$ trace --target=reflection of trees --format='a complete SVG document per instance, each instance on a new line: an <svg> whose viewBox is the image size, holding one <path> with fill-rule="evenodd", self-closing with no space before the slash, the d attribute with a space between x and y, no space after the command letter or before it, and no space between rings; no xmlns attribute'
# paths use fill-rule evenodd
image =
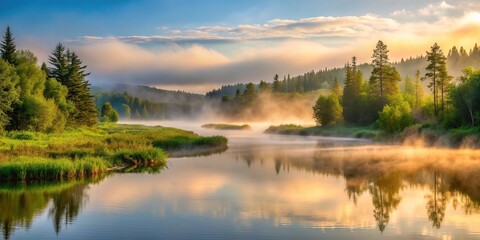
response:
<svg viewBox="0 0 480 240"><path fill-rule="evenodd" d="M0 231L2 232L4 239L9 239L13 229L17 227L30 228L34 218L48 207L50 201L52 202L51 207L48 211L54 225L55 231L59 233L62 223L68 224L73 222L80 212L86 201L85 189L91 181L81 180L69 182L27 185L19 184L4 184L0 185Z"/></svg>
<svg viewBox="0 0 480 240"><path fill-rule="evenodd" d="M368 186L368 182L365 179L361 178L346 178L346 190L349 198L353 201L356 206L357 204L357 200L360 195L366 190Z"/></svg>
<svg viewBox="0 0 480 240"><path fill-rule="evenodd" d="M372 203L374 207L374 217L377 222L377 225L380 231L383 232L388 224L389 222L391 212L395 209L400 202L401 201L401 197L399 193L402 185L401 183L401 179L398 174L392 174L388 176L380 178L374 181L369 187L369 191L372 196Z"/></svg>
<svg viewBox="0 0 480 240"><path fill-rule="evenodd" d="M317 151L290 151L286 149L277 149L273 151L264 152L256 150L243 152L238 156L249 165L256 160L263 159L272 163L277 175L284 167L292 167L310 173L318 173L329 176L340 176L344 178L348 197L356 204L359 196L367 190L371 196L374 209L374 217L377 222L379 230L383 232L388 224L392 213L397 207L401 200L401 192L403 185L429 186L433 191L425 197L428 217L435 227L440 228L441 224L445 217L446 206L451 202L454 208L461 207L465 214L480 213L480 167L478 163L480 157L474 154L470 155L461 152L436 150L415 150L392 147L363 148L357 146L352 148L337 146L333 146L329 143L320 143ZM456 161L463 163L456 165L451 163ZM431 175L435 177L432 185ZM435 165L435 172L431 169ZM403 150L407 150L405 155Z"/></svg>
<svg viewBox="0 0 480 240"><path fill-rule="evenodd" d="M445 212L449 193L445 191L444 185L444 181L443 176L439 176L435 170L434 175L434 180L433 193L426 195L427 201L427 210L429 219L436 228L440 228L442 222L445 216Z"/></svg>

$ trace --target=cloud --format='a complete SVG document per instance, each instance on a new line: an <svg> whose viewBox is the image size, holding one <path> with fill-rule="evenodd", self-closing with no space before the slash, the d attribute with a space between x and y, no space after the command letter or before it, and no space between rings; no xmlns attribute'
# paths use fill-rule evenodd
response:
<svg viewBox="0 0 480 240"><path fill-rule="evenodd" d="M205 92L216 86L228 83L269 81L275 73L296 75L312 70L341 66L353 56L357 56L359 62L370 62L371 52L378 40L383 40L389 47L392 60L423 54L434 42L438 42L445 50L453 45L471 47L480 36L480 32L474 30L480 29L480 13L466 10L467 6L471 7L473 3L462 3L454 6L444 1L434 4L430 4L417 11L403 9L390 13L391 18L372 15L329 17L325 16L297 19L275 19L259 24L242 24L231 26L200 26L195 28L178 30L162 27L166 35L138 36L116 36L112 37L86 36L68 43L77 51L89 66L92 81L99 81L145 84L168 88L178 88L186 90L194 89L198 92Z"/></svg>
<svg viewBox="0 0 480 240"><path fill-rule="evenodd" d="M305 68L310 69L317 69L324 66L332 66L342 64L343 60L332 60L333 56L341 56L347 58L352 51L337 49L335 51L316 42L303 40L295 40L283 42L259 49L255 46L245 47L237 54L227 57L216 51L199 45L194 45L187 47L174 44L167 45L160 49L154 50L142 47L132 43L127 43L117 40L110 40L77 46L74 48L88 65L92 75L92 79L96 81L121 82L155 85L159 86L204 85L209 88L198 90L204 92L210 90L212 86L217 86L225 83L248 82L255 82L261 79L270 80L275 73L284 74L293 73L298 74L303 72Z"/></svg>
<svg viewBox="0 0 480 240"><path fill-rule="evenodd" d="M397 10L391 13L390 15L396 17L403 16L401 17L406 16L411 16L412 14L412 12L408 10L404 9L400 9L402 10Z"/></svg>
<svg viewBox="0 0 480 240"><path fill-rule="evenodd" d="M453 6L444 1L441 2L437 4L430 4L427 6L418 10L418 13L423 16L439 15L443 15L446 11L451 10L457 8Z"/></svg>

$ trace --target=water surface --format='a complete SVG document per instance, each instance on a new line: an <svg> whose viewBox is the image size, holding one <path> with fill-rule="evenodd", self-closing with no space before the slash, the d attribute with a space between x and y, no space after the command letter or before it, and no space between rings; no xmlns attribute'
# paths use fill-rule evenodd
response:
<svg viewBox="0 0 480 240"><path fill-rule="evenodd" d="M201 129L199 124L189 124L174 122L164 122L159 124L189 129L208 135L226 135L229 139L229 149L221 153L195 157L171 158L167 168L156 174L113 174L97 179L88 179L60 183L12 185L0 183L0 227L4 238L17 239L268 239L480 239L480 152L471 150L430 149L382 145L352 139L267 135L260 133L266 126L255 126L253 131L225 131Z"/></svg>

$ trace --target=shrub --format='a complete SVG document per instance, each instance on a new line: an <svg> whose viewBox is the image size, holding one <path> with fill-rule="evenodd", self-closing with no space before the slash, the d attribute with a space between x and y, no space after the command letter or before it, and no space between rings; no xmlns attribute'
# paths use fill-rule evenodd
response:
<svg viewBox="0 0 480 240"><path fill-rule="evenodd" d="M388 105L384 106L383 110L380 112L378 120L379 128L388 133L393 133L403 131L407 127L413 124L413 120L412 111L410 106L408 102L404 100L401 96L396 96L398 97L393 98Z"/></svg>

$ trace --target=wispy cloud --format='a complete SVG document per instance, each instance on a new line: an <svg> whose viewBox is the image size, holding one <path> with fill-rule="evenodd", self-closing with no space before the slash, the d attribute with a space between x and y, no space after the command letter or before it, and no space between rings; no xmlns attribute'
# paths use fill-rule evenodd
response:
<svg viewBox="0 0 480 240"><path fill-rule="evenodd" d="M480 12L474 10L477 3L466 2L456 5L444 1L422 7L418 10L402 9L392 12L389 17L385 17L369 14L358 16L347 16L331 17L325 16L297 19L275 19L259 24L242 24L230 26L216 25L182 29L174 29L164 26L159 29L164 35L142 36L85 36L69 43L76 49L90 66L94 80L114 81L165 86L185 86L184 91L193 86L204 85L209 87L229 83L270 80L274 74L297 74L314 69L340 66L355 54L361 62L369 62L374 45L380 38L388 44L392 59L419 55L423 53L436 41L445 49L455 45L470 46L480 38Z"/></svg>
<svg viewBox="0 0 480 240"><path fill-rule="evenodd" d="M445 14L446 11L455 9L457 8L449 4L445 1L443 1L436 4L430 4L427 6L418 10L418 12L420 15L427 16L436 15L436 16Z"/></svg>

